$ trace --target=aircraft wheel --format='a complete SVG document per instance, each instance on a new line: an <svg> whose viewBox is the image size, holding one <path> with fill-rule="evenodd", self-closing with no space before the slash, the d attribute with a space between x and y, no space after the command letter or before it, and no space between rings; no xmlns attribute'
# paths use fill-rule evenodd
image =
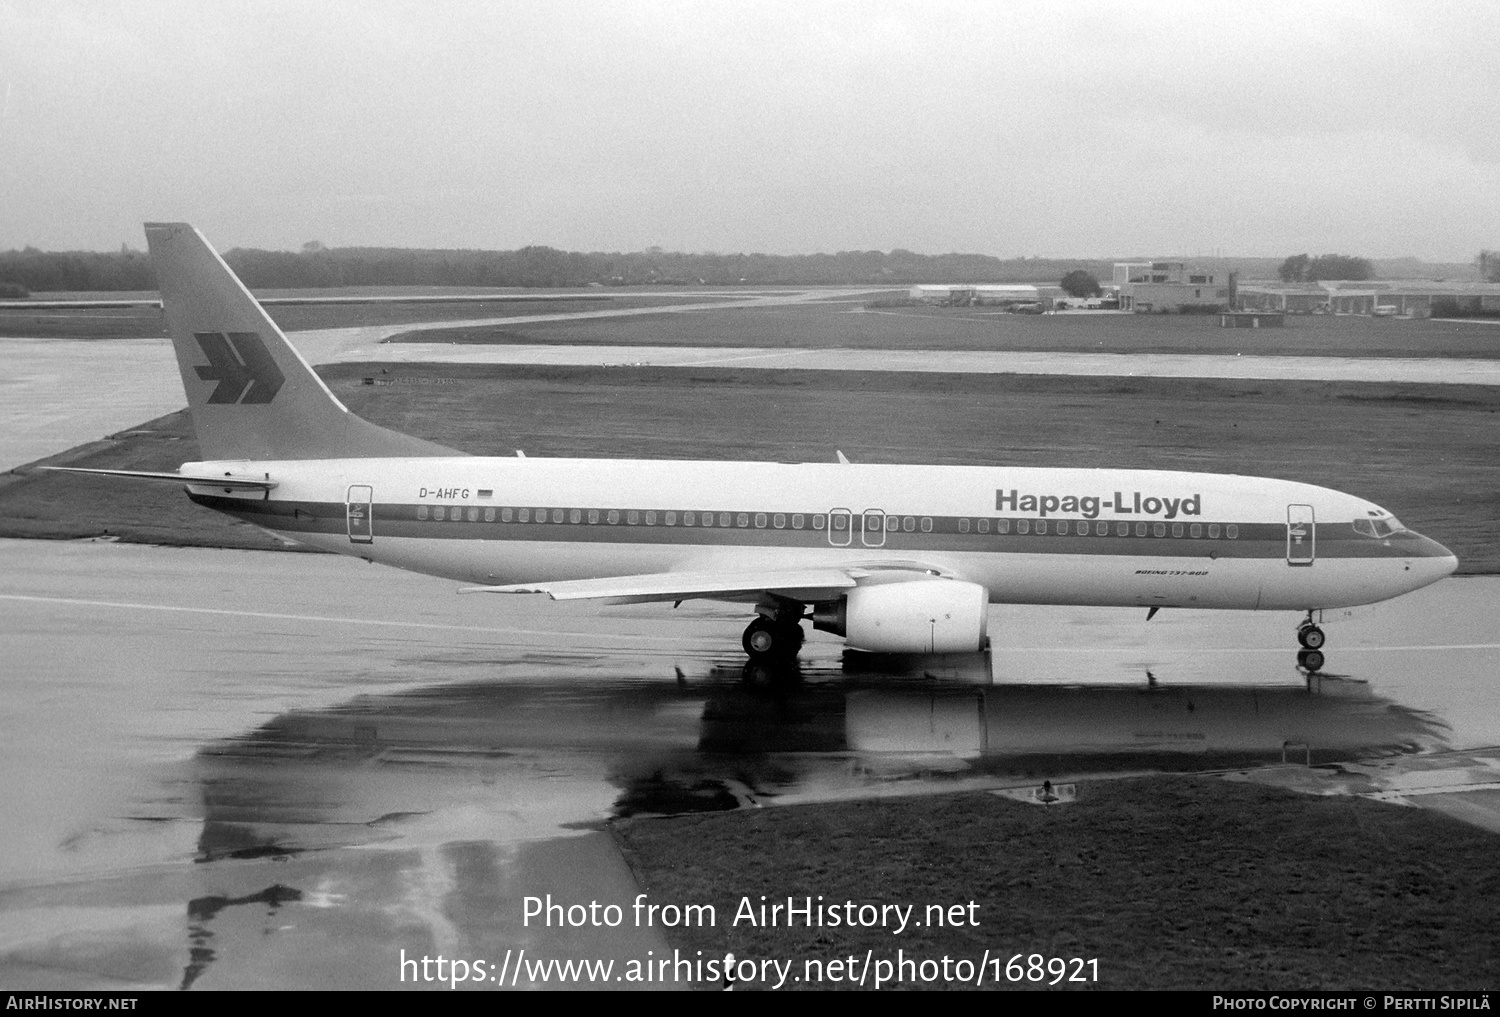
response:
<svg viewBox="0 0 1500 1017"><path fill-rule="evenodd" d="M1318 672L1323 668L1325 661L1323 653L1315 649L1306 649L1298 653L1297 658L1298 665L1310 672Z"/></svg>
<svg viewBox="0 0 1500 1017"><path fill-rule="evenodd" d="M783 640L772 623L763 618L758 618L746 628L742 638L742 645L746 653L752 658L765 658L774 654L780 647Z"/></svg>
<svg viewBox="0 0 1500 1017"><path fill-rule="evenodd" d="M754 660L762 660L774 657L795 655L804 641L805 633L799 624L776 624L762 617L752 622L745 630L742 640L743 649Z"/></svg>
<svg viewBox="0 0 1500 1017"><path fill-rule="evenodd" d="M1309 650L1319 650L1324 645L1326 638L1324 632L1315 625L1305 625L1298 630L1298 639L1301 645Z"/></svg>

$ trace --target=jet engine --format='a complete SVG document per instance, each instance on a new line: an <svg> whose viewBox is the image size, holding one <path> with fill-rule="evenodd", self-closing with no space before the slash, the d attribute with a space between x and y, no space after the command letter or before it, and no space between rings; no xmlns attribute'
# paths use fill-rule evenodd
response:
<svg viewBox="0 0 1500 1017"><path fill-rule="evenodd" d="M989 595L984 587L970 582L934 579L856 587L837 601L816 605L813 616L815 628L844 636L851 648L874 652L907 653L975 652L985 647Z"/></svg>

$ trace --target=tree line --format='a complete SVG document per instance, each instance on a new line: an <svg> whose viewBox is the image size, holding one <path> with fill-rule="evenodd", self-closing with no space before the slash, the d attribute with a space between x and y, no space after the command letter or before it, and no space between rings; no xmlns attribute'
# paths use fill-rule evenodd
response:
<svg viewBox="0 0 1500 1017"><path fill-rule="evenodd" d="M1287 257L1278 268L1278 275L1283 282L1313 282L1323 280L1338 280L1361 281L1374 278L1374 268L1369 260L1349 255L1329 254L1312 257L1305 253Z"/></svg>
<svg viewBox="0 0 1500 1017"><path fill-rule="evenodd" d="M1005 259L973 254L920 255L903 249L803 255L676 253L653 249L631 253L581 253L534 245L511 251L328 248L311 241L300 252L235 249L225 252L225 260L251 289L392 286L550 287L673 285L904 285L924 283L1052 282L1078 263L1051 259ZM153 290L157 287L148 255L125 247L118 252L47 252L28 248L0 253L0 283L10 283L33 292ZM1108 274L1109 262L1086 263L1097 274Z"/></svg>

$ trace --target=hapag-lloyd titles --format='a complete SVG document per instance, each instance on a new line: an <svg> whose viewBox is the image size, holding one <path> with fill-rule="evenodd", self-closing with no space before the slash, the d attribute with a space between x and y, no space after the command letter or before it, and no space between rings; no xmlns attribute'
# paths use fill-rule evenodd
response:
<svg viewBox="0 0 1500 1017"><path fill-rule="evenodd" d="M1133 492L1129 499L1121 492L1115 491L1112 499L1106 496L1046 495L1022 494L1017 490L996 489L996 510L1033 514L1045 518L1051 513L1078 514L1087 519L1096 519L1103 509L1118 515L1161 515L1166 519L1201 515L1201 494L1197 493L1189 497L1173 498L1150 496L1143 497L1140 491Z"/></svg>

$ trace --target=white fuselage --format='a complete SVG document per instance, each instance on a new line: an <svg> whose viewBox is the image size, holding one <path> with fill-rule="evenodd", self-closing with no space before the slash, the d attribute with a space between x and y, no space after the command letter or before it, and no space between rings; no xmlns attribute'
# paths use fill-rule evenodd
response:
<svg viewBox="0 0 1500 1017"><path fill-rule="evenodd" d="M207 481L189 485L195 499L306 544L410 570L487 585L685 572L908 566L979 584L999 603L1305 610L1367 604L1408 592L1451 574L1458 562L1444 547L1407 529L1367 536L1354 522L1395 520L1366 500L1321 487L1275 479L1168 471L534 458L439 457L195 463L182 467L184 476L266 478L277 485L269 492L225 490Z"/></svg>

